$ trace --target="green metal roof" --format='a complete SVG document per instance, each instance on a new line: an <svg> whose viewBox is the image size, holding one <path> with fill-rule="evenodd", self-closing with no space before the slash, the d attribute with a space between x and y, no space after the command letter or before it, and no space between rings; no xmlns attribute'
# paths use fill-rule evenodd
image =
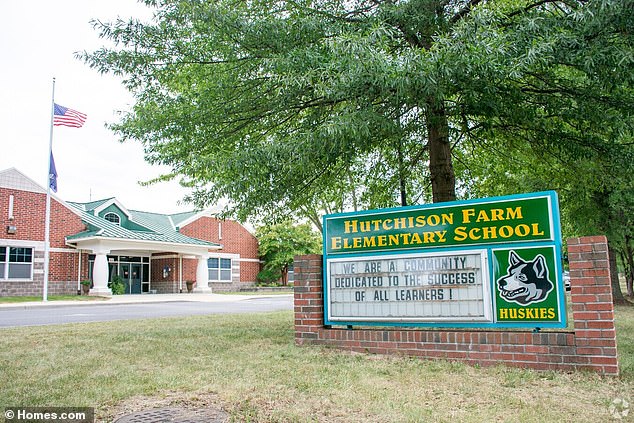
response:
<svg viewBox="0 0 634 423"><path fill-rule="evenodd" d="M67 203L83 211L92 211L104 204L114 199L114 197L113 197L105 199L99 200L98 200L86 203L81 203L69 202Z"/></svg>
<svg viewBox="0 0 634 423"><path fill-rule="evenodd" d="M79 233L67 236L67 241L77 241L97 237L133 240L161 242L175 244L197 245L217 248L220 244L189 237L177 231L173 216L177 216L177 221L181 222L195 214L194 212L180 213L173 215L168 215L139 211L130 210L132 223L142 226L144 230L136 230L123 227L93 214L94 210L109 201L113 201L113 198L87 203L80 203L68 202L69 205L80 211L82 221L88 226L87 230Z"/></svg>
<svg viewBox="0 0 634 423"><path fill-rule="evenodd" d="M175 227L180 227L181 223L185 221L193 216L197 214L197 212L192 211L190 212L184 212L170 215L170 217Z"/></svg>

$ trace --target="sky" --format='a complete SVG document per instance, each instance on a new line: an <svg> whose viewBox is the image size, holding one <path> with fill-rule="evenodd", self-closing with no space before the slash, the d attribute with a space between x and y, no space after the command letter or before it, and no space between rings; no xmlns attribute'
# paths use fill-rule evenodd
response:
<svg viewBox="0 0 634 423"><path fill-rule="evenodd" d="M92 51L106 44L88 22L96 18L102 21L133 17L148 19L152 13L134 0L28 0L20 1L0 0L0 158L0 171L14 167L45 188L47 183L53 78L55 78L55 103L87 114L87 120L82 129L58 126L53 129L53 150L58 176L58 196L65 201L85 202L115 197L127 208L166 214L192 210L192 205L182 204L182 198L189 192L176 182L164 182L148 187L140 186L138 182L150 180L169 170L165 167L150 165L144 161L141 143L131 141L120 143L117 135L105 128L105 124L118 121L117 111L129 110L133 99L116 76L102 75L74 57L77 51Z"/></svg>

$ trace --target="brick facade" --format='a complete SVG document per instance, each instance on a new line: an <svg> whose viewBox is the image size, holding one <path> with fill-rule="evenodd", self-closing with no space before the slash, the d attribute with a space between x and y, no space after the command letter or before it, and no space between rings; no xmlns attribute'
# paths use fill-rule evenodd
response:
<svg viewBox="0 0 634 423"><path fill-rule="evenodd" d="M160 253L152 255L150 262L150 287L158 293L180 293L179 280L179 275L178 271L179 267L179 260L176 255L169 253ZM167 276L164 276L163 271L165 267L171 268L171 272L168 272ZM186 292L186 288L183 286L183 291ZM185 278L183 278L183 285L185 284Z"/></svg>
<svg viewBox="0 0 634 423"><path fill-rule="evenodd" d="M352 351L380 354L392 354L414 356L429 359L447 359L485 366L503 364L508 366L544 370L560 370L564 371L587 370L616 377L619 373L607 244L607 239L601 236L568 239L568 252L572 290L570 295L574 326L574 330L545 330L540 332L489 330L439 330L391 328L387 329L364 328L324 327L324 316L322 269L322 255L312 255L295 257L295 340L298 345L324 345Z"/></svg>
<svg viewBox="0 0 634 423"><path fill-rule="evenodd" d="M0 246L33 248L33 277L29 280L0 280L0 296L41 296L43 292L46 191L16 170L3 171L5 185L0 186ZM260 269L257 239L237 222L198 214L188 223L178 229L182 234L223 245L223 250L209 250L210 257L228 258L232 260L232 281L210 283L213 290L237 290L254 285ZM79 213L74 212L72 207L51 197L50 255L48 294L76 294L79 289L79 281L87 279L89 274L89 250L82 252L66 244L65 236L79 233L86 230ZM150 289L158 293L171 293L186 292L186 281L196 281L197 257L172 250L168 252L150 252ZM163 275L163 270L167 265L171 270L168 275ZM15 227L15 233L10 233L8 226ZM110 255L117 255L117 251L110 251ZM12 204L12 213L8 210Z"/></svg>
<svg viewBox="0 0 634 423"><path fill-rule="evenodd" d="M44 241L45 235L44 219L46 206L46 194L25 191L0 188L0 214L3 225L3 232L1 238L8 239L23 240ZM86 229L79 216L51 197L51 212L50 241L50 248L66 248L65 236L71 233L76 233ZM8 207L10 195L13 195L13 220L9 220L9 212ZM10 225L16 226L16 234L8 234L5 228Z"/></svg>
<svg viewBox="0 0 634 423"><path fill-rule="evenodd" d="M29 295L42 295L43 283L45 224L46 194L42 193L6 188L0 188L0 219L2 226L0 236L0 246L19 242L20 246L33 248L33 280L0 281L0 296ZM87 276L87 266L79 276L79 253L66 245L64 236L86 230L79 216L51 197L50 254L49 278L48 291L52 294L73 294L77 293L78 280ZM13 195L13 219L9 220L9 197ZM15 226L16 231L12 234L7 231L7 226Z"/></svg>
<svg viewBox="0 0 634 423"><path fill-rule="evenodd" d="M232 282L214 282L210 284L212 290L225 291L238 290L242 287L247 287L255 285L260 268L258 248L258 241L251 233L238 222L230 220L224 220L209 216L204 216L180 228L180 232L191 237L221 244L223 248L217 252L219 256L225 255L232 260ZM196 270L196 260L190 259L183 259L183 280L195 280Z"/></svg>

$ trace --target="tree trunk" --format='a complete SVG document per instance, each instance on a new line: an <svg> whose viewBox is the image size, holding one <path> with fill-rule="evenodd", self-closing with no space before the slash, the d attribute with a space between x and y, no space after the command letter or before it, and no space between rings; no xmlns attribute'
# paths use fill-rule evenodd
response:
<svg viewBox="0 0 634 423"><path fill-rule="evenodd" d="M634 249L632 246L632 238L626 235L625 240L625 247L623 256L623 260L626 282L627 296L633 299L634 295Z"/></svg>
<svg viewBox="0 0 634 423"><path fill-rule="evenodd" d="M283 286L287 286L288 282L288 265L286 265L282 268L281 277L281 285Z"/></svg>
<svg viewBox="0 0 634 423"><path fill-rule="evenodd" d="M427 107L426 114L428 134L429 164L430 177L432 185L433 203L451 201L455 201L456 197L455 186L455 176L452 164L451 146L449 139L449 127L444 105L442 103L430 102Z"/></svg>

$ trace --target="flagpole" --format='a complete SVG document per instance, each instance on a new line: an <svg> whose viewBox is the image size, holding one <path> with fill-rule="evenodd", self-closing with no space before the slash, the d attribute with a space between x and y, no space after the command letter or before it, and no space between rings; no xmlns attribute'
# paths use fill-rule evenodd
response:
<svg viewBox="0 0 634 423"><path fill-rule="evenodd" d="M48 290L50 245L50 214L51 192L51 162L53 134L54 105L55 85L55 79L53 76L52 93L51 114L48 156L49 166L47 176L47 191L46 202L45 225L45 241L44 264L43 298L44 302L48 301Z"/></svg>

